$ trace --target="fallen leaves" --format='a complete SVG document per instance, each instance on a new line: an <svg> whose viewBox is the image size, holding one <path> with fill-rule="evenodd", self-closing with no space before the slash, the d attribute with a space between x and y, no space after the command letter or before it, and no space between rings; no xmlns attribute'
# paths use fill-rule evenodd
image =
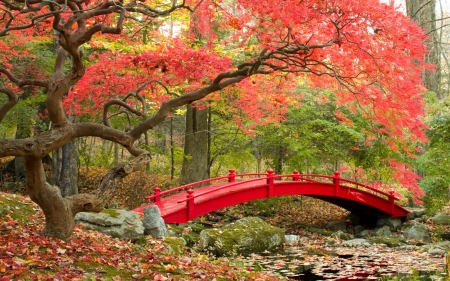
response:
<svg viewBox="0 0 450 281"><path fill-rule="evenodd" d="M279 280L266 273L258 273L249 271L246 267L240 266L234 260L222 259L213 259L209 256L188 253L184 256L165 255L164 251L168 245L162 240L146 238L145 245L138 245L110 237L103 233L87 230L82 226L77 226L71 239L67 242L39 235L44 223L43 213L30 200L22 196L18 196L14 199L13 195L0 193L0 200L6 202L12 199L29 204L33 208L16 210L12 208L6 213L0 214L0 281L7 280L97 280L168 280L172 281L193 280Z"/></svg>

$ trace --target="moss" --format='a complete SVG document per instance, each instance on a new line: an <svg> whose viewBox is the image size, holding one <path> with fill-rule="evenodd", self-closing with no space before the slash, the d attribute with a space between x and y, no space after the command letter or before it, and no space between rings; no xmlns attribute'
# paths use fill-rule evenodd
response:
<svg viewBox="0 0 450 281"><path fill-rule="evenodd" d="M389 247L394 247L401 246L403 243L399 240L397 238L389 237L376 237L369 240L372 242L378 244L385 244Z"/></svg>
<svg viewBox="0 0 450 281"><path fill-rule="evenodd" d="M103 213L107 214L112 217L115 218L117 218L120 214L117 210L111 209L103 209L102 212Z"/></svg>
<svg viewBox="0 0 450 281"><path fill-rule="evenodd" d="M127 274L125 271L120 268L107 265L94 262L75 262L75 266L76 265L80 267L87 273L93 273L98 276L100 272L103 275L101 280L109 280L108 277L113 277L120 276L122 281L123 280L133 280L131 272ZM90 279L85 279L88 280L92 280Z"/></svg>
<svg viewBox="0 0 450 281"><path fill-rule="evenodd" d="M306 230L313 233L320 234L320 235L329 237L334 233L332 232L321 228L315 227L307 227Z"/></svg>
<svg viewBox="0 0 450 281"><path fill-rule="evenodd" d="M200 235L200 247L211 252L217 256L224 256L240 254L245 255L261 252L275 248L285 242L284 230L270 225L258 218L247 217L231 224L227 225L220 229L212 229L204 230Z"/></svg>
<svg viewBox="0 0 450 281"><path fill-rule="evenodd" d="M184 248L186 245L186 241L182 238L170 237L166 237L164 240L164 241L168 246L168 248L166 248L166 254L173 254L179 256L181 256L184 252Z"/></svg>
<svg viewBox="0 0 450 281"><path fill-rule="evenodd" d="M0 218L5 217L3 216L9 215L13 219L17 221L22 224L26 224L30 222L29 215L36 213L33 209L31 202L26 202L22 196L9 194L0 193Z"/></svg>

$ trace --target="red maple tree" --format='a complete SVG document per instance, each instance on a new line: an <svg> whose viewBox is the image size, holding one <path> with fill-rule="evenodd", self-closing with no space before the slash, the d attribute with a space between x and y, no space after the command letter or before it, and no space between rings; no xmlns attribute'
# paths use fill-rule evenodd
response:
<svg viewBox="0 0 450 281"><path fill-rule="evenodd" d="M409 141L424 141L423 126L420 120L423 110L421 72L424 67L423 59L426 52L423 43L425 36L421 29L393 6L370 0L359 1L341 0L293 0L273 1L269 0L209 1L204 0L168 1L61 0L51 1L0 0L0 92L9 98L0 106L0 122L17 102L25 86L45 90L47 113L52 125L48 130L25 139L0 140L0 157L23 156L25 161L27 190L32 200L42 208L47 219L43 234L68 240L74 228L73 216L80 211L99 211L102 207L101 201L85 193L62 199L57 187L47 184L41 159L50 152L79 137L95 136L121 144L133 155L145 158L146 152L134 145L142 134L162 122L174 108L208 98L221 98L244 110L256 121L269 114L274 103L280 104L300 98L293 90L300 81L314 87L334 89L338 104L363 113L365 117L375 122L374 133L390 134L393 146ZM55 35L59 45L53 72L43 78L42 73L31 78L25 72L15 68L12 56L27 56L30 41L53 40ZM195 31L208 41L199 47L183 31L167 33L167 16L173 14L183 20L183 14L195 11L197 18ZM108 114L113 104L142 117L138 125L122 130L111 127ZM101 110L103 124L91 122L73 123L66 117L68 113L86 113L95 114ZM154 114L147 116L146 104L152 104ZM113 42L123 46L119 48L111 48ZM70 68L65 68L67 58L70 58ZM90 56L83 57L83 48ZM221 36L215 35L216 30L221 30Z"/></svg>

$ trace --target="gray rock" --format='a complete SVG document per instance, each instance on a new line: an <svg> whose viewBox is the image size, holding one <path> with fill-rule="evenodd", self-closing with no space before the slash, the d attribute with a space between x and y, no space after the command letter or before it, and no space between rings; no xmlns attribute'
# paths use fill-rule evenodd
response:
<svg viewBox="0 0 450 281"><path fill-rule="evenodd" d="M288 245L294 245L298 243L299 241L299 236L297 235L285 235L285 244Z"/></svg>
<svg viewBox="0 0 450 281"><path fill-rule="evenodd" d="M410 212L407 217L408 220L413 220L411 219L419 218L425 215L425 209L423 208L405 208Z"/></svg>
<svg viewBox="0 0 450 281"><path fill-rule="evenodd" d="M331 235L331 237L336 238L338 238L342 240L349 240L354 238L354 236L348 233L344 232L340 230L335 232Z"/></svg>
<svg viewBox="0 0 450 281"><path fill-rule="evenodd" d="M360 236L363 231L365 230L363 226L359 225L356 225L354 228L354 233L356 236Z"/></svg>
<svg viewBox="0 0 450 281"><path fill-rule="evenodd" d="M450 216L448 214L444 213L437 213L433 218L433 223L439 225L450 225Z"/></svg>
<svg viewBox="0 0 450 281"><path fill-rule="evenodd" d="M142 222L137 213L125 210L112 210L108 209L100 213L79 212L75 217L75 222L85 224L87 229L99 231L116 238L133 241L139 240L144 234L144 228Z"/></svg>
<svg viewBox="0 0 450 281"><path fill-rule="evenodd" d="M146 208L143 211L144 216L143 221L143 225L145 229L145 233L146 235L150 235L155 238L159 238L166 237L167 235L167 229L163 219L162 219L160 211L158 207L153 205Z"/></svg>
<svg viewBox="0 0 450 281"><path fill-rule="evenodd" d="M387 236L391 236L392 234L391 230L389 226L385 225L386 226L383 226L376 230L375 233L376 236L386 237Z"/></svg>
<svg viewBox="0 0 450 281"><path fill-rule="evenodd" d="M432 248L439 248L445 250L450 250L450 241L442 241L444 242L439 242L432 245Z"/></svg>
<svg viewBox="0 0 450 281"><path fill-rule="evenodd" d="M353 239L345 241L340 245L344 246L370 246L370 242L369 244L368 240L360 238L355 238L357 239Z"/></svg>
<svg viewBox="0 0 450 281"><path fill-rule="evenodd" d="M285 237L284 230L270 225L259 218L253 217L247 217L227 225L219 229L207 229L202 231L199 236L198 248L201 250L210 252L217 256L227 256L239 254L246 255L272 249L285 243Z"/></svg>
<svg viewBox="0 0 450 281"><path fill-rule="evenodd" d="M416 222L413 221L413 222L405 226L403 232L404 237L407 238L421 241L426 242L426 243L431 242L430 234L426 226L420 223Z"/></svg>
<svg viewBox="0 0 450 281"><path fill-rule="evenodd" d="M341 221L331 221L327 223L327 227L332 231L338 231L347 232L347 226L345 222Z"/></svg>
<svg viewBox="0 0 450 281"><path fill-rule="evenodd" d="M371 232L368 230L364 230L360 232L358 236L363 237L367 237L371 235Z"/></svg>
<svg viewBox="0 0 450 281"><path fill-rule="evenodd" d="M400 230L402 222L401 223L401 219L397 218L387 217L382 217L378 219L376 224L378 228L379 227L387 226L389 227L391 231L396 231Z"/></svg>
<svg viewBox="0 0 450 281"><path fill-rule="evenodd" d="M445 252L445 250L438 248L430 248L428 251L429 254L434 255L443 255Z"/></svg>

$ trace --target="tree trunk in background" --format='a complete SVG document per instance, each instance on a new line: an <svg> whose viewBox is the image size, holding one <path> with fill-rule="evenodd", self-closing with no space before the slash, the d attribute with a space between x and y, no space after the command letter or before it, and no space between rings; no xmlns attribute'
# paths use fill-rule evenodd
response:
<svg viewBox="0 0 450 281"><path fill-rule="evenodd" d="M406 0L407 12L408 15L419 23L419 24L425 31L429 37L427 44L427 47L430 51L426 58L426 62L435 65L436 67L435 71L424 70L423 76L425 84L428 90L435 92L439 99L443 98L440 88L440 47L438 35L436 28L436 0Z"/></svg>
<svg viewBox="0 0 450 281"><path fill-rule="evenodd" d="M208 145L209 141L208 134L208 110L199 110L188 104L186 114L186 124L184 148L184 155L180 180L181 184L185 184L206 179L209 173L209 167L210 155ZM206 45L211 36L211 34L207 32L200 32L200 29L204 29L205 26L211 26L211 19L208 15L201 12L205 7L199 6L191 15L191 40L192 44ZM200 5L206 5L205 3Z"/></svg>
<svg viewBox="0 0 450 281"><path fill-rule="evenodd" d="M180 180L181 184L185 184L202 180L207 178L208 154L208 133L207 129L208 124L207 120L208 114L208 110L199 110L191 106L193 105L188 105L186 115L186 129L185 136L184 155Z"/></svg>
<svg viewBox="0 0 450 281"><path fill-rule="evenodd" d="M78 165L77 161L78 157L77 149L73 141L58 149L53 151L52 164L52 175L50 181L51 184L59 187L61 192L62 197L68 197L78 193Z"/></svg>

